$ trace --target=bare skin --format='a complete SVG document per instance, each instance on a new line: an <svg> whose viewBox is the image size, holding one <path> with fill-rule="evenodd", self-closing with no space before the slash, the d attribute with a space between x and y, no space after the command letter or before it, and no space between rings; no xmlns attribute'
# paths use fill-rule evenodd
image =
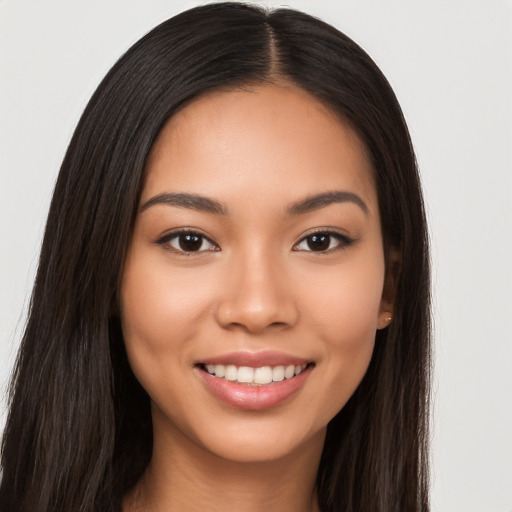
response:
<svg viewBox="0 0 512 512"><path fill-rule="evenodd" d="M319 512L314 485L320 451L323 444L323 435L318 435L317 446L312 444L309 451L299 451L277 460L242 464L219 458L198 448L186 438L178 435L172 439L172 444L154 454L151 466L135 490L125 501L125 512L148 511L163 512L171 511L194 512L204 510L219 511L234 510L242 512L255 512L263 510L293 512Z"/></svg>
<svg viewBox="0 0 512 512"><path fill-rule="evenodd" d="M355 133L313 97L289 84L256 86L249 90L217 91L203 96L177 113L165 126L151 151L137 219L123 274L120 310L128 357L134 373L151 398L154 435L152 462L140 482L124 501L124 512L140 510L161 512L213 510L304 512L318 511L315 480L327 424L341 410L364 376L373 350L376 330L386 326L393 308L385 269L377 196L370 163L364 147ZM269 384L230 380L221 373L236 357L272 358L275 372L292 361L300 361L295 374ZM247 385L282 391L272 396L246 393ZM211 361L224 369L215 373Z"/></svg>

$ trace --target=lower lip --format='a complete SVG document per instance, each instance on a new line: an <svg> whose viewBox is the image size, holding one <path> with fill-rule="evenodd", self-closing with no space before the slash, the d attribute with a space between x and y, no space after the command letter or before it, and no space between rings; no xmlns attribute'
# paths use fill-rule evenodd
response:
<svg viewBox="0 0 512 512"><path fill-rule="evenodd" d="M292 396L300 389L311 372L311 368L307 367L305 370L295 377L266 385L260 385L240 384L240 383L213 376L203 370L199 369L198 370L206 386L216 397L229 406L240 409L251 410L261 410L274 407L282 403Z"/></svg>

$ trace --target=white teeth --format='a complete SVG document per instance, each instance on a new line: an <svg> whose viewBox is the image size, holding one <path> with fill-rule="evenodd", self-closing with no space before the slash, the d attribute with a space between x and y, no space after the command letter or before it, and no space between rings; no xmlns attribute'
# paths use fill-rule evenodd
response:
<svg viewBox="0 0 512 512"><path fill-rule="evenodd" d="M238 370L236 366L232 365L228 365L225 369L225 379L231 381L235 381L237 380Z"/></svg>
<svg viewBox="0 0 512 512"><path fill-rule="evenodd" d="M272 382L272 377L273 373L271 367L267 366L268 367L263 367L255 369L254 374L254 383L262 385L263 384L268 384Z"/></svg>
<svg viewBox="0 0 512 512"><path fill-rule="evenodd" d="M273 368L273 381L278 382L283 381L284 379L284 375L285 371L284 366L277 366Z"/></svg>
<svg viewBox="0 0 512 512"><path fill-rule="evenodd" d="M249 367L238 367L237 381L241 383L253 383L254 379L254 369Z"/></svg>
<svg viewBox="0 0 512 512"><path fill-rule="evenodd" d="M214 372L211 372L208 370L209 373L213 373L218 377L224 377L225 375L225 366L223 365L215 365L214 368ZM207 365L207 369L209 365Z"/></svg>
<svg viewBox="0 0 512 512"><path fill-rule="evenodd" d="M292 365L288 365L290 366L287 366L284 372L284 378L288 379L292 378L295 374L295 367Z"/></svg>
<svg viewBox="0 0 512 512"><path fill-rule="evenodd" d="M306 364L294 366L295 365L282 366L253 368L244 366L238 367L234 365L223 365L219 364L215 365L208 364L205 368L208 373L220 378L224 378L229 381L236 381L240 383L249 384L262 385L269 384L273 382L280 382L300 374L307 366Z"/></svg>

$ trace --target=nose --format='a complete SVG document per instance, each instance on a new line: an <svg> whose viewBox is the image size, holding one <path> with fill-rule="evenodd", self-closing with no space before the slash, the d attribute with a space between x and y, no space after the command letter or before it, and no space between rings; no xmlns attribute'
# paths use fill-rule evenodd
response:
<svg viewBox="0 0 512 512"><path fill-rule="evenodd" d="M241 329L254 334L262 333L268 329L286 329L293 326L298 321L299 313L293 293L289 275L276 258L263 254L258 254L253 250L247 255L230 262L226 281L217 310L217 321L223 327L229 329Z"/></svg>

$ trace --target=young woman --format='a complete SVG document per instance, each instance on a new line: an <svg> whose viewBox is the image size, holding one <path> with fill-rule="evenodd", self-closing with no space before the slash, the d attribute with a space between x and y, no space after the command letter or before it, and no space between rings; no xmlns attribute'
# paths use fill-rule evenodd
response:
<svg viewBox="0 0 512 512"><path fill-rule="evenodd" d="M64 159L50 210L29 317L13 379L10 409L2 446L1 511L186 511L205 510L355 511L428 510L427 428L430 358L428 245L421 192L413 150L402 113L389 84L369 57L355 43L329 25L291 9L271 11L228 2L191 9L162 24L136 43L107 74L84 112Z"/></svg>

